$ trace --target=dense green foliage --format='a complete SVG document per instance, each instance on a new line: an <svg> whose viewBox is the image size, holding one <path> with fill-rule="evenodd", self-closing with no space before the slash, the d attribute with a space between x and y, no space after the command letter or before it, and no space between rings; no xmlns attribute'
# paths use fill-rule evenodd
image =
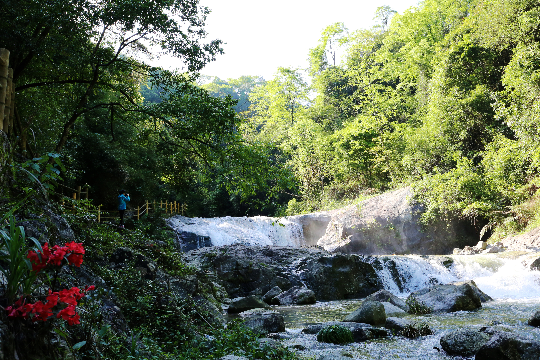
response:
<svg viewBox="0 0 540 360"><path fill-rule="evenodd" d="M51 153L59 154L67 168L61 174L69 187L89 183L94 201L113 209L116 190L127 187L136 203L155 198L185 203L191 216L290 214L318 210L353 201L358 197L411 183L418 197L426 206L425 220L453 216L490 222L483 232L495 228L497 237L539 223L538 209L539 123L539 6L535 1L477 0L442 1L426 0L400 15L387 6L377 9L374 28L351 31L342 22L328 26L309 53L309 69L278 68L273 79L248 76L227 80L197 76L197 71L220 52L220 41L205 41L204 22L208 10L193 0L158 1L151 4L125 2L51 1L44 7L32 0L8 1L8 10L0 15L0 46L10 49L17 89L15 130L10 136L13 152L23 160ZM176 74L146 65L142 56L153 51L152 44L182 59L187 73Z"/></svg>
<svg viewBox="0 0 540 360"><path fill-rule="evenodd" d="M457 216L473 220L486 219L491 223L484 231L496 228L497 236L538 223L537 186L539 158L538 125L539 63L539 3L532 1L476 0L442 1L426 0L402 14L397 14L387 7L380 8L375 16L379 24L368 30L349 31L342 23L331 24L322 32L320 42L309 52L311 88L307 88L300 72L280 69L275 78L252 93L251 137L275 147L284 166L288 166L298 182L298 196L289 203L289 213L319 210L328 194L347 200L347 194L360 194L369 189L378 191L412 183L419 200L426 205L425 221L439 217ZM338 51L346 53L341 62L334 60ZM315 96L301 97L312 90ZM297 99L293 110L291 99Z"/></svg>

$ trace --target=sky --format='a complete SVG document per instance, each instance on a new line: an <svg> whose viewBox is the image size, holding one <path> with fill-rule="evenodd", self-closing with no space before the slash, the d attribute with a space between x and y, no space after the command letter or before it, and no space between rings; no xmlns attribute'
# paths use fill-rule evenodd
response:
<svg viewBox="0 0 540 360"><path fill-rule="evenodd" d="M326 0L274 0L270 1L252 0L200 0L200 4L213 10L207 18L206 27L209 39L221 39L224 43L223 48L225 53L209 64L200 72L205 75L216 76L222 79L237 78L243 75L262 76L267 80L272 79L278 67L307 68L309 49L316 46L323 30L329 25L342 21L350 31L369 28L375 24L373 20L375 12L378 7L387 5L401 14L406 10L418 4L418 0ZM176 69L175 62L163 57L159 65L172 70Z"/></svg>

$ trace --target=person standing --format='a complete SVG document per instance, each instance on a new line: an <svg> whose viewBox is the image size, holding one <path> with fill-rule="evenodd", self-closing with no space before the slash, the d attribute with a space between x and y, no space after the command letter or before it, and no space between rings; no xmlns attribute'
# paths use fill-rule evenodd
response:
<svg viewBox="0 0 540 360"><path fill-rule="evenodd" d="M124 215L126 208L127 204L130 200L129 194L124 190L120 190L118 198L118 207L120 218L120 223L119 227L124 229Z"/></svg>

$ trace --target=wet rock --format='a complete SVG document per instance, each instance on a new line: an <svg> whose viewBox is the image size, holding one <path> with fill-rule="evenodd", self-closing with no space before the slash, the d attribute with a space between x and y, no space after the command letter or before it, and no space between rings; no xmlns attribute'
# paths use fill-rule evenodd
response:
<svg viewBox="0 0 540 360"><path fill-rule="evenodd" d="M408 313L400 308L388 302L380 302L383 304L386 315L387 316L398 317L407 315Z"/></svg>
<svg viewBox="0 0 540 360"><path fill-rule="evenodd" d="M454 331L444 335L440 340L441 348L450 355L459 356L471 356L477 353L479 349L487 343L490 338L490 336L475 329L463 329Z"/></svg>
<svg viewBox="0 0 540 360"><path fill-rule="evenodd" d="M357 328L366 327L371 327L371 325L363 323L345 322L333 321L328 322L308 325L307 327L302 330L302 333L307 334L317 334L322 328L334 325L338 325L343 326L351 330L352 331Z"/></svg>
<svg viewBox="0 0 540 360"><path fill-rule="evenodd" d="M349 315L347 315L343 321L348 322L355 322L364 323L377 326L381 326L385 324L386 320L386 315L385 311L384 306L381 302L373 301L364 301L360 307Z"/></svg>
<svg viewBox="0 0 540 360"><path fill-rule="evenodd" d="M530 268L532 270L540 271L540 258L539 258L535 260L531 263Z"/></svg>
<svg viewBox="0 0 540 360"><path fill-rule="evenodd" d="M370 327L359 327L352 330L353 337L355 342L361 342L376 339L390 337L390 333L385 329Z"/></svg>
<svg viewBox="0 0 540 360"><path fill-rule="evenodd" d="M397 317L388 317L386 320L385 324L385 328L389 330L394 334L398 334L404 330L407 326L411 325L411 322L407 320Z"/></svg>
<svg viewBox="0 0 540 360"><path fill-rule="evenodd" d="M320 332L324 328L331 326L337 325L345 327L351 331L353 335L354 342L360 342L380 338L387 337L391 335L387 330L374 327L370 325L365 323L347 322L341 322L333 321L317 324L309 325L301 331L305 334L316 334Z"/></svg>
<svg viewBox="0 0 540 360"><path fill-rule="evenodd" d="M187 264L215 273L216 279L224 287L231 298L259 294L265 294L276 286L283 290L287 290L295 286L305 286L314 292L317 300L335 300L364 297L382 288L382 284L371 264L367 263L365 257L358 255L343 255L339 254L331 255L326 251L314 248L295 248L234 245L234 246L203 248L188 252L185 257Z"/></svg>
<svg viewBox="0 0 540 360"><path fill-rule="evenodd" d="M473 290L480 299L481 302L483 303L494 300L491 297L479 289L476 284L473 280L467 280L469 281L454 282L451 284L458 285L465 284L465 283L470 285Z"/></svg>
<svg viewBox="0 0 540 360"><path fill-rule="evenodd" d="M365 301L372 301L387 302L405 311L407 311L408 307L405 302L405 301L401 299L387 290L386 289L382 289L366 297Z"/></svg>
<svg viewBox="0 0 540 360"><path fill-rule="evenodd" d="M273 298L271 300L279 305L290 305L297 304L295 305L313 304L316 302L315 295L313 291L304 287L296 286L286 291L281 293Z"/></svg>
<svg viewBox="0 0 540 360"><path fill-rule="evenodd" d="M540 327L540 309L533 314L533 315L528 321L528 325L536 327Z"/></svg>
<svg viewBox="0 0 540 360"><path fill-rule="evenodd" d="M413 293L410 296L414 297L419 303L422 303L429 308L435 313L439 313L461 311L469 311L481 308L481 300L473 286L474 282L458 282L444 285L437 285L420 290Z"/></svg>
<svg viewBox="0 0 540 360"><path fill-rule="evenodd" d="M364 261L363 257L355 255L334 254L336 255L330 255L303 259L298 266L298 270L301 274L302 279L309 289L313 290L318 300L328 300L360 298L382 289L382 284L372 265Z"/></svg>
<svg viewBox="0 0 540 360"><path fill-rule="evenodd" d="M204 236L189 232L183 232L177 233L177 240L181 250L184 252L200 248L213 246L211 240L209 236Z"/></svg>
<svg viewBox="0 0 540 360"><path fill-rule="evenodd" d="M253 296L235 298L231 300L228 310L229 313L239 313L250 310L258 308L268 308L268 305L265 303L257 296L251 295Z"/></svg>
<svg viewBox="0 0 540 360"><path fill-rule="evenodd" d="M266 335L270 333L285 332L285 324L283 315L280 314L274 311L256 309L241 313L240 316L245 320L244 325L260 335Z"/></svg>
<svg viewBox="0 0 540 360"><path fill-rule="evenodd" d="M283 292L279 287L280 286L275 286L265 294L264 295L262 299L267 303L271 305L278 305L278 304L277 300L274 300L274 298Z"/></svg>
<svg viewBox="0 0 540 360"><path fill-rule="evenodd" d="M479 349L475 356L475 360L536 360L540 359L540 342L528 339L524 339L510 333L501 332L497 332L490 338L488 342Z"/></svg>

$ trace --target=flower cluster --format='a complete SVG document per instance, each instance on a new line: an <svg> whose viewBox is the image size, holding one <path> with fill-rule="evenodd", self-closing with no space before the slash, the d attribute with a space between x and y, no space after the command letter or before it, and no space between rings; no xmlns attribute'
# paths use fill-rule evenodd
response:
<svg viewBox="0 0 540 360"><path fill-rule="evenodd" d="M32 262L32 270L37 273L47 266L49 264L60 266L62 264L62 260L67 256L68 263L78 267L82 264L85 251L81 243L71 242L63 246L56 245L51 248L50 249L48 243L43 244L42 250L39 254L32 250L29 251L27 257Z"/></svg>
<svg viewBox="0 0 540 360"><path fill-rule="evenodd" d="M53 292L50 290L45 302L39 301L33 304L29 303L25 304L23 298L19 299L15 304L6 308L8 312L8 317L21 317L25 319L31 318L33 322L40 321L45 321L49 318L54 315L53 310L57 305L62 303L68 305L56 313L56 318L61 318L67 321L69 325L80 324L80 315L75 311L78 301L85 296L87 292L95 289L94 285L88 286L83 290L76 287L69 289L65 289L58 292Z"/></svg>

